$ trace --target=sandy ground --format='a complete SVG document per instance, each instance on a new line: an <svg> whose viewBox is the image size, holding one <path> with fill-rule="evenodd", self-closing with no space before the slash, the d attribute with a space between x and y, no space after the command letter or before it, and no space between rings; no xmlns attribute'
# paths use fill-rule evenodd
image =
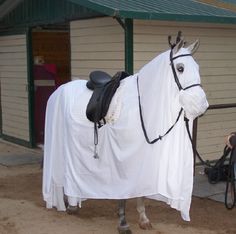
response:
<svg viewBox="0 0 236 234"><path fill-rule="evenodd" d="M116 229L117 225L117 202L105 200L89 200L84 202L82 207L76 215L69 215L64 212L57 212L55 209L47 210L43 201L41 193L42 171L37 163L33 165L14 166L8 167L0 165L0 234L97 234L114 234L118 233ZM224 207L224 204L206 199L193 198L191 209L191 222L185 222L181 219L180 214L163 203L149 200L146 201L147 214L152 222L153 230L144 231L139 229L137 222L138 216L135 206L136 200L132 199L127 202L127 219L134 234L231 234L236 234L236 209L229 211ZM0 143L0 152L9 152L14 149L12 145L4 145ZM23 152L24 148L17 148Z"/></svg>

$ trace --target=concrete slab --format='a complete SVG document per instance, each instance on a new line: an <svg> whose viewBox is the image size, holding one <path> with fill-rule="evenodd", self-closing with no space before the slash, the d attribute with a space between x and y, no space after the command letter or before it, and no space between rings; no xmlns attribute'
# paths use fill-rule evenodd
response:
<svg viewBox="0 0 236 234"><path fill-rule="evenodd" d="M32 149L21 146L8 142L1 140L0 141L0 165L7 166L15 166L19 165L32 164L41 163L43 155L43 153L42 149L36 148L38 149Z"/></svg>
<svg viewBox="0 0 236 234"><path fill-rule="evenodd" d="M42 155L35 154L29 153L25 153L25 154L5 155L0 155L0 165L7 166L14 166L19 165L32 164L41 163L42 159Z"/></svg>
<svg viewBox="0 0 236 234"><path fill-rule="evenodd" d="M193 196L199 197L202 198L207 198L220 202L224 202L225 200L225 195L226 183L224 182L219 182L215 184L210 184L207 177L204 173L204 167L202 166L197 166L196 168L194 180L193 192Z"/></svg>

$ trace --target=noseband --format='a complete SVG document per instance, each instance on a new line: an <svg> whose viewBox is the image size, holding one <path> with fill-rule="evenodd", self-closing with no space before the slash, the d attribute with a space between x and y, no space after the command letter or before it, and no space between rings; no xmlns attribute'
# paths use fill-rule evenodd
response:
<svg viewBox="0 0 236 234"><path fill-rule="evenodd" d="M174 123L163 135L160 135L156 138L152 140L149 139L145 126L142 112L141 103L140 93L139 86L139 76L137 76L137 87L138 93L139 109L141 124L144 135L147 143L149 144L153 144L160 140L170 132L176 124L180 118L181 115L183 111L183 110L182 106ZM179 91L184 90L186 90L196 86L200 86L201 88L201 84L194 84L183 88L179 80L174 64L174 60L181 57L192 56L191 54L184 54L173 57L173 47L170 52L170 63L175 81L178 87Z"/></svg>

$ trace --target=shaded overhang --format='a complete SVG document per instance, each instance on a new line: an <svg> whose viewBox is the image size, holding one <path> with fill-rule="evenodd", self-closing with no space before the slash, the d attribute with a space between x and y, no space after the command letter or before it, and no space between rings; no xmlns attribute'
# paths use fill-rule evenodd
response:
<svg viewBox="0 0 236 234"><path fill-rule="evenodd" d="M0 3L0 21L3 18L14 9L16 8L18 4L22 2L24 0L1 0Z"/></svg>
<svg viewBox="0 0 236 234"><path fill-rule="evenodd" d="M207 3L207 1L187 0L68 0L81 6L91 9L105 15L120 18L140 19L153 20L181 21L190 22L200 22L219 23L223 23L236 24L236 11L221 7L220 5ZM225 2L218 0L214 0L214 2ZM236 5L233 3L228 3L234 6Z"/></svg>

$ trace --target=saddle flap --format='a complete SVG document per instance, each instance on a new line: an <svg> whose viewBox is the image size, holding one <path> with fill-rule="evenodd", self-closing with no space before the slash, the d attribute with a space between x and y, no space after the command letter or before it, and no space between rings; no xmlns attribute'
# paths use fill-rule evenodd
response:
<svg viewBox="0 0 236 234"><path fill-rule="evenodd" d="M109 106L113 97L115 93L117 88L118 88L120 83L119 80L113 80L113 81L104 86L100 87L101 88L96 88L93 92L92 96L87 106L86 113L88 119L93 122L98 122L105 117L108 111Z"/></svg>

